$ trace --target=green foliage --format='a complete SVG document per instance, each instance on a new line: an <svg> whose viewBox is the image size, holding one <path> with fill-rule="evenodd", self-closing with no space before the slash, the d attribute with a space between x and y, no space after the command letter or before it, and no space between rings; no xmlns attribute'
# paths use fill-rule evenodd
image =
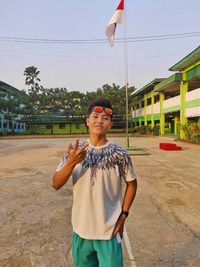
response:
<svg viewBox="0 0 200 267"><path fill-rule="evenodd" d="M95 99L100 98L106 98L111 100L114 112L115 119L114 126L121 129L125 122L126 100L125 87L121 87L113 83L112 85L104 84L101 88L97 88L97 91L83 93L78 91L68 91L66 87L60 88L45 88L39 84L40 82L39 76L40 72L37 67L31 66L24 69L25 84L29 86L28 94L24 91L13 88L6 90L2 89L2 85L0 83L0 110L3 114L7 113L11 113L14 118L17 114L25 115L26 121L32 121L32 115L43 115L66 116L70 119L72 116L83 117L83 122L87 111L89 103ZM131 111L132 99L131 95L135 88L136 87L128 87L129 111L129 115ZM8 87L12 86L7 85Z"/></svg>
<svg viewBox="0 0 200 267"><path fill-rule="evenodd" d="M35 91L37 93L38 88L39 90L39 86L38 82L40 82L40 78L39 80L38 76L40 73L40 71L36 68L38 67L32 66L25 68L24 75L26 76L25 80L25 84L27 85L31 85L30 93L31 92Z"/></svg>
<svg viewBox="0 0 200 267"><path fill-rule="evenodd" d="M160 132L160 127L157 125L155 125L152 129L152 131L153 135L158 136L159 136Z"/></svg>
<svg viewBox="0 0 200 267"><path fill-rule="evenodd" d="M147 134L147 127L145 126L140 126L142 127L138 127L140 128L138 129L140 134L143 135Z"/></svg>
<svg viewBox="0 0 200 267"><path fill-rule="evenodd" d="M183 124L185 125L181 124L180 123L179 127L184 133L186 137L186 139L193 141L197 141L198 139L198 137L200 133L200 122L196 122L198 123L193 123Z"/></svg>
<svg viewBox="0 0 200 267"><path fill-rule="evenodd" d="M105 98L109 99L112 103L113 111L114 109L114 114L119 115L125 115L126 107L126 102L125 87L121 87L120 89L120 86L113 83L114 84L110 85L106 84L101 87L103 88L99 88L95 91L97 92L87 92L85 96L85 100L83 103L83 112L85 115L88 106L91 101L98 98ZM130 113L132 103L131 96L132 93L135 89L135 87L129 87L128 89L129 111Z"/></svg>
<svg viewBox="0 0 200 267"><path fill-rule="evenodd" d="M152 128L150 125L146 126L142 125L144 126L135 126L131 131L131 133L138 133L142 135L152 135L159 136L160 130L159 132L159 127L160 126L156 125Z"/></svg>
<svg viewBox="0 0 200 267"><path fill-rule="evenodd" d="M32 103L32 112L29 111L30 114L44 114L48 113L56 115L76 116L84 116L87 112L88 107L89 103L95 99L100 98L107 98L111 100L115 116L116 115L125 116L125 109L126 105L125 100L125 88L113 84L112 86L108 85L103 85L102 88L98 88L95 92L90 92L82 93L78 91L69 91L65 88L52 88L48 89L41 86L36 90L29 91L30 103ZM128 91L129 91L129 111L131 107L131 93L134 91L135 87L130 87Z"/></svg>
<svg viewBox="0 0 200 267"><path fill-rule="evenodd" d="M32 105L35 105L37 102L38 95L40 88L39 84L40 80L38 77L38 76L40 73L40 72L37 67L33 66L32 66L25 68L24 75L25 76L26 76L25 80L25 84L29 86L30 86L28 90L29 94L29 98Z"/></svg>

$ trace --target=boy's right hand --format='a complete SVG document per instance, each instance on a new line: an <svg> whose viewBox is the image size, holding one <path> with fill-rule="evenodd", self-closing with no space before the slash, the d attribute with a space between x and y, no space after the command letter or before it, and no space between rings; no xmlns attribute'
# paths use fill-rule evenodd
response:
<svg viewBox="0 0 200 267"><path fill-rule="evenodd" d="M88 146L89 144L88 143L84 145L84 146L79 149L78 147L79 143L79 139L77 139L75 143L74 150L72 147L72 143L70 143L67 147L68 158L68 162L75 166L77 164L81 162L85 157L87 152Z"/></svg>

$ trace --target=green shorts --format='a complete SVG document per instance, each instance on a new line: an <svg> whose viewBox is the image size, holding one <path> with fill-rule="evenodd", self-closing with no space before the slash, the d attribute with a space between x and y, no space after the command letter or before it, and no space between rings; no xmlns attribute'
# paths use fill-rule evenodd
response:
<svg viewBox="0 0 200 267"><path fill-rule="evenodd" d="M122 248L120 240L118 240L117 236L114 237L109 240L90 240L81 238L80 236L75 233L73 233L72 242L72 252L74 264L75 267L123 267L123 263Z"/></svg>

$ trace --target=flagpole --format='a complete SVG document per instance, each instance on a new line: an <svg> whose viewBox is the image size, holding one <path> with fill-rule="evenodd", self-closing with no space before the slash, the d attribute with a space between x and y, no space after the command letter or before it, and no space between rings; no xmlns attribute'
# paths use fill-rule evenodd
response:
<svg viewBox="0 0 200 267"><path fill-rule="evenodd" d="M125 143L126 148L129 148L129 144L128 127L128 51L126 39L127 37L127 18L126 9L125 0L121 0L116 10L108 24L106 30L106 35L108 39L110 46L112 47L114 43L114 39L116 27L117 23L123 23L124 25L124 62L125 70L124 68L125 76L125 95L126 101L125 99L126 105L125 109L126 133L126 145ZM123 18L122 16L123 13Z"/></svg>
<svg viewBox="0 0 200 267"><path fill-rule="evenodd" d="M127 22L126 1L124 0L124 58L125 76L125 89L126 107L126 148L129 148L129 144L128 127L128 50L126 41L127 33Z"/></svg>

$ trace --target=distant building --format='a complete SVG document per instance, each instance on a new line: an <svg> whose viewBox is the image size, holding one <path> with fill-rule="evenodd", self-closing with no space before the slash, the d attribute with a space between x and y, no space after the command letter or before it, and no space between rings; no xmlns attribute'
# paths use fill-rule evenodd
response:
<svg viewBox="0 0 200 267"><path fill-rule="evenodd" d="M25 133L25 123L20 121L20 117L13 114L9 111L8 107L5 107L4 103L10 99L12 100L18 97L22 99L22 103L25 96L23 92L22 92L16 88L2 81L0 81L0 134L1 134L5 135L10 133L15 134L20 134ZM24 108L26 104L20 103L19 105L19 109Z"/></svg>
<svg viewBox="0 0 200 267"><path fill-rule="evenodd" d="M185 134L182 128L180 126L180 133L178 125L189 125L187 124L200 121L200 46L186 56L173 66L168 69L171 71L176 71L176 73L167 78L155 79L143 87L132 94L133 98L133 108L132 117L134 125L143 126L141 125L153 127L155 125L159 125L161 135L168 133L179 134L181 138L185 138Z"/></svg>
<svg viewBox="0 0 200 267"><path fill-rule="evenodd" d="M26 134L70 134L87 133L87 129L82 116L69 116L53 115L48 114L44 115L31 115L23 116L20 120L26 124Z"/></svg>

